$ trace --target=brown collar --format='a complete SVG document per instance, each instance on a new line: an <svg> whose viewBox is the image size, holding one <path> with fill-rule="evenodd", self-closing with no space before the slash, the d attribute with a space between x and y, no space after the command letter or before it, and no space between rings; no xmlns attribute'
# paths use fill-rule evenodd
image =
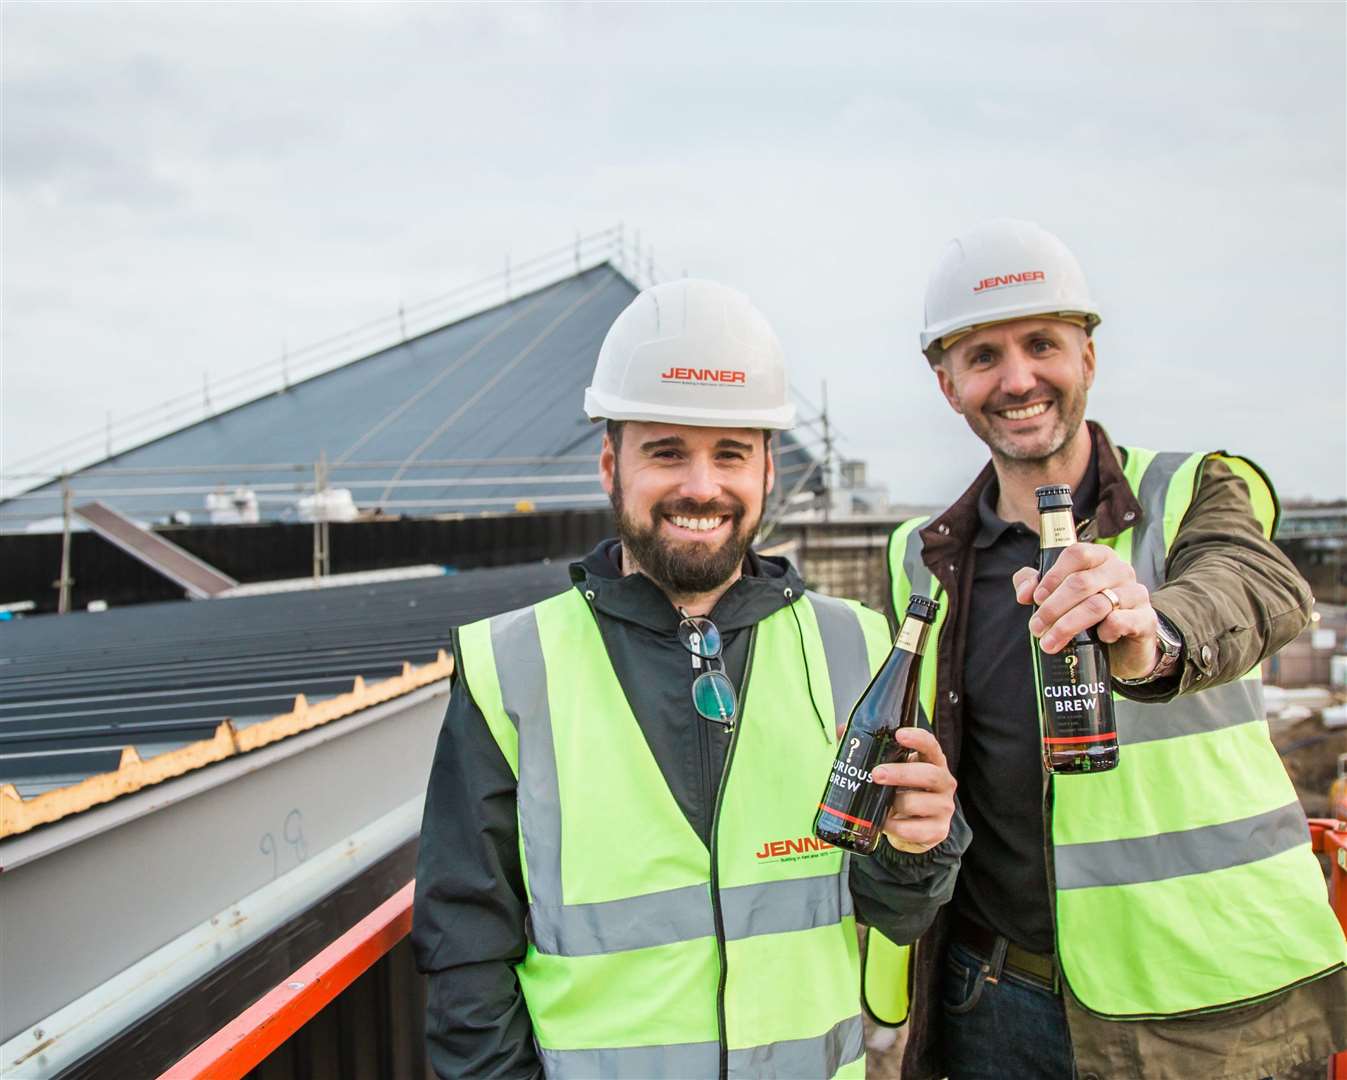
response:
<svg viewBox="0 0 1347 1080"><path fill-rule="evenodd" d="M1098 502L1090 526L1082 532L1086 538L1095 539L1115 536L1136 524L1141 516L1141 509L1124 475L1122 453L1112 442L1103 427L1094 421L1087 421L1097 462L1099 486ZM979 527L978 501L984 489L996 476L990 460L970 486L951 506L926 525L920 533L924 545L923 560L933 571L955 553L964 551L972 544Z"/></svg>

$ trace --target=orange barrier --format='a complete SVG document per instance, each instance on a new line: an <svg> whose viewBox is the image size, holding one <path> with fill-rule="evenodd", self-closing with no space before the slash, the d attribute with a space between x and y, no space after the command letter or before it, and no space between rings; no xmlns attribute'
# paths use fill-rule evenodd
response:
<svg viewBox="0 0 1347 1080"><path fill-rule="evenodd" d="M405 937L411 930L414 884L413 880L246 1011L163 1073L159 1080L240 1080ZM1327 854L1331 860L1330 899L1339 922L1347 934L1347 823L1329 819L1311 819L1309 823L1313 850ZM1327 1080L1347 1080L1347 1051L1329 1059Z"/></svg>
<svg viewBox="0 0 1347 1080"><path fill-rule="evenodd" d="M1330 899L1339 923L1347 934L1347 823L1332 819L1309 819L1313 850L1328 856L1331 864L1330 887ZM1329 1062L1327 1072L1328 1080L1347 1080L1347 1051L1333 1055Z"/></svg>
<svg viewBox="0 0 1347 1080"><path fill-rule="evenodd" d="M411 932L414 881L408 883L375 910L224 1027L164 1072L159 1080L239 1080L256 1067L293 1034Z"/></svg>

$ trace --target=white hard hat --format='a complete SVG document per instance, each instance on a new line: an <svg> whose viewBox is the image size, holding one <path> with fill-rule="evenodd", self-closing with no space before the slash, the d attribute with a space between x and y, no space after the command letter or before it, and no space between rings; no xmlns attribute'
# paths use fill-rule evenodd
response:
<svg viewBox="0 0 1347 1080"><path fill-rule="evenodd" d="M785 429L793 426L795 409L788 399L788 387L782 346L765 318L743 293L710 281L684 279L644 289L617 317L604 339L583 405L590 419L630 420L710 427Z"/></svg>
<svg viewBox="0 0 1347 1080"><path fill-rule="evenodd" d="M1033 316L1069 316L1090 332L1101 320L1078 261L1062 241L1033 222L1001 218L978 226L950 242L929 281L925 304L925 325L920 337L922 352L939 351L941 339L974 327Z"/></svg>

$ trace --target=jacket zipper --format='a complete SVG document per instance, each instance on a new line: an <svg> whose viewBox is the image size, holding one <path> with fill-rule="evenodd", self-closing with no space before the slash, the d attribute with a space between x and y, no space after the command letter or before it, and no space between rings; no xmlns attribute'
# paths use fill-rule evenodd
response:
<svg viewBox="0 0 1347 1080"><path fill-rule="evenodd" d="M743 708L753 664L757 628L756 624L751 628L744 676L739 695L739 711L730 735L731 739L716 795L711 831L711 897L720 970L716 1001L719 1048L719 1064L718 1073L720 1080L728 1080L728 1046L725 1009L725 994L727 978L727 958L726 939L719 887L718 846L718 826L721 809L744 716Z"/></svg>

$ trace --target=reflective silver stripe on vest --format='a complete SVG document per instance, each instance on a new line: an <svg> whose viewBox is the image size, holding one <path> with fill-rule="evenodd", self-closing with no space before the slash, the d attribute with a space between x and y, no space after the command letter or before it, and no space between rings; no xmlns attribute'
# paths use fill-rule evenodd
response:
<svg viewBox="0 0 1347 1080"><path fill-rule="evenodd" d="M569 1050L538 1048L548 1080L611 1080L645 1077L701 1078L715 1076L719 1070L719 1043L705 1042L664 1046ZM735 1080L776 1077L799 1078L830 1078L842 1067L859 1059L864 1053L862 1020L859 1015L841 1022L819 1037L779 1042L728 1052L728 1075Z"/></svg>
<svg viewBox="0 0 1347 1080"><path fill-rule="evenodd" d="M1180 697L1162 705L1114 700L1120 744L1132 744L1211 732L1261 719L1264 715L1261 681L1241 680ZM1170 486L1176 473L1194 455L1182 452L1158 452L1147 467L1138 486L1137 499L1142 509L1142 519L1133 536L1131 560L1138 581L1152 592L1164 584L1167 558L1164 519Z"/></svg>
<svg viewBox="0 0 1347 1080"><path fill-rule="evenodd" d="M837 724L845 723L853 706L871 680L866 637L857 612L843 601L811 592L807 595L815 614L826 660L832 692L835 720Z"/></svg>
<svg viewBox="0 0 1347 1080"><path fill-rule="evenodd" d="M489 624L503 707L519 730L518 804L521 833L527 862L530 893L535 898L562 898L560 797L547 690L544 658L534 608L494 617Z"/></svg>
<svg viewBox="0 0 1347 1080"><path fill-rule="evenodd" d="M708 1042L639 1047L561 1050L538 1047L547 1080L630 1080L649 1077L690 1078L715 1077L719 1072L719 1042Z"/></svg>
<svg viewBox="0 0 1347 1080"><path fill-rule="evenodd" d="M907 538L902 563L904 572L909 582L911 589L910 595L919 595L934 599L935 578L922 560L923 541L921 537L921 525L912 529ZM901 620L903 612L895 612L895 618Z"/></svg>
<svg viewBox="0 0 1347 1080"><path fill-rule="evenodd" d="M520 730L520 715L536 711L540 702L543 709L547 709L545 674L535 612L531 607L506 613L492 618L488 625L498 673L504 669L510 672L508 696L505 680L499 679L504 707L516 730ZM499 659L503 652L511 657L511 663L503 666ZM524 664L519 663L520 658L525 658Z"/></svg>
<svg viewBox="0 0 1347 1080"><path fill-rule="evenodd" d="M708 883L606 902L555 906L535 901L530 910L535 947L544 954L571 956L592 955L645 948L713 936L715 931ZM846 874L832 874L725 888L720 892L726 940L810 929L837 923L852 911Z"/></svg>
<svg viewBox="0 0 1347 1080"><path fill-rule="evenodd" d="M1165 540L1164 514L1170 484L1176 472L1193 455L1180 452L1158 452L1146 469L1138 486L1137 500L1142 509L1142 520L1134 530L1131 561L1138 581L1152 591L1163 583L1167 552Z"/></svg>
<svg viewBox="0 0 1347 1080"><path fill-rule="evenodd" d="M1220 870L1259 861L1308 843L1309 837L1305 816L1298 802L1292 802L1278 809L1236 821L1137 838L1054 846L1057 889L1064 890L1102 886L1122 886Z"/></svg>
<svg viewBox="0 0 1347 1080"><path fill-rule="evenodd" d="M504 709L520 732L518 806L532 901L529 921L534 945L542 954L576 956L625 951L711 936L715 933L708 883L606 902L566 905L562 891L560 795L542 649L535 611L531 608L494 617L489 625ZM721 889L722 906L728 939L800 930L836 923L853 911L845 860L841 873ZM832 650L843 650L848 618L857 635L864 634L857 614L841 601L814 598L815 610L828 609L819 619L832 678ZM859 685L858 696L868 679L868 662L863 635L839 654L838 686Z"/></svg>
<svg viewBox="0 0 1347 1080"><path fill-rule="evenodd" d="M906 540L903 562L903 571L908 580L910 587L909 598L914 595L924 596L934 600L937 586L934 576L921 559L924 544L920 535L921 525L912 529ZM928 715L924 701L919 701L918 709L920 726L933 732L934 727L931 719ZM904 612L894 612L895 619L901 624ZM928 656L935 650L928 646Z"/></svg>
<svg viewBox="0 0 1347 1080"><path fill-rule="evenodd" d="M1114 706L1119 743L1128 745L1211 732L1262 719L1264 713L1262 681L1250 679L1231 682L1161 704L1150 704L1115 698Z"/></svg>
<svg viewBox="0 0 1347 1080"><path fill-rule="evenodd" d="M785 1041L750 1048L730 1051L728 1057L728 1075L733 1078L828 1078L834 1076L840 1068L860 1058L865 1051L862 1018L858 1015L840 1022L820 1037Z"/></svg>
<svg viewBox="0 0 1347 1080"><path fill-rule="evenodd" d="M841 872L755 885L734 886L720 890L722 912L727 940L810 929L835 924L851 912L851 898L846 863Z"/></svg>
<svg viewBox="0 0 1347 1080"><path fill-rule="evenodd" d="M534 944L540 953L567 956L594 955L670 944L714 935L715 931L708 884L700 884L613 901L567 905L546 904L537 899L540 894L534 889L535 900L530 909Z"/></svg>

